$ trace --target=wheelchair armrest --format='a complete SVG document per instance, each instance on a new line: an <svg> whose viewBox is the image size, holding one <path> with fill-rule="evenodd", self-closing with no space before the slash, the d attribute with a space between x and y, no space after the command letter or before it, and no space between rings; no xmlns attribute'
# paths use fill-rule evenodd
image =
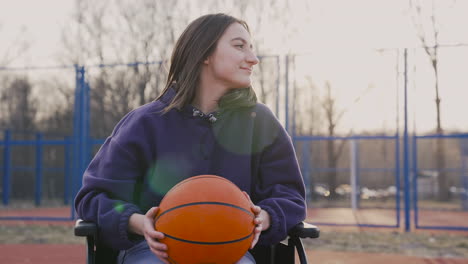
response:
<svg viewBox="0 0 468 264"><path fill-rule="evenodd" d="M306 238L318 238L320 234L320 230L317 226L304 222L300 222L302 223L299 223L295 226L289 231L289 236L293 237Z"/></svg>
<svg viewBox="0 0 468 264"><path fill-rule="evenodd" d="M87 222L80 219L78 219L75 224L74 231L75 236L85 237L86 236L96 236L97 234L97 227L96 223L92 222Z"/></svg>

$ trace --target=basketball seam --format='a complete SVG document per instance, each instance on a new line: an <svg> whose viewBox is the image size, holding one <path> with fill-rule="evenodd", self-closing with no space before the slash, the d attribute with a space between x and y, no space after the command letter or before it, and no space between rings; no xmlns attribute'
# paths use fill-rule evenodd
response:
<svg viewBox="0 0 468 264"><path fill-rule="evenodd" d="M175 210L181 208L194 205L207 205L205 204L214 205L218 205L231 207L245 212L251 216L253 217L254 216L253 213L247 210L246 209L232 204L219 202L193 202L195 203L190 203L184 204L174 207L171 208L165 211L155 218L155 222L167 213Z"/></svg>
<svg viewBox="0 0 468 264"><path fill-rule="evenodd" d="M253 232L252 233L244 237L234 240L218 242L207 242L197 241L187 240L175 237L170 235L164 234L166 237L179 241L187 243L197 244L204 245L218 245L234 243L242 241L252 236Z"/></svg>

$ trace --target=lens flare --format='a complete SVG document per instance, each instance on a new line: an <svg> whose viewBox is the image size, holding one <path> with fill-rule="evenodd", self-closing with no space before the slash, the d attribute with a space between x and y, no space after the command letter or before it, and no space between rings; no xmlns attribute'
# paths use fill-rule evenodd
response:
<svg viewBox="0 0 468 264"><path fill-rule="evenodd" d="M190 176L189 173L190 165L184 157L172 155L167 155L167 156L159 158L150 168L147 173L147 180L151 190L157 194L164 195L168 191L175 185L182 180Z"/></svg>

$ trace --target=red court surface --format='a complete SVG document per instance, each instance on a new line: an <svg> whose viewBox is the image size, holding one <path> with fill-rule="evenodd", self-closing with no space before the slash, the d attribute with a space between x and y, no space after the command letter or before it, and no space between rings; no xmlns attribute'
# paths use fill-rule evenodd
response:
<svg viewBox="0 0 468 264"><path fill-rule="evenodd" d="M55 207L51 208L43 207L33 208L21 209L5 207L0 209L0 217L48 217L65 218L69 218L71 215L71 208L67 206L62 207Z"/></svg>
<svg viewBox="0 0 468 264"><path fill-rule="evenodd" d="M48 245L34 244L30 245L26 244L5 244L0 246L0 263L17 264L24 264L28 263L41 264L83 264L86 262L85 249L85 245ZM396 263L401 264L459 264L468 263L468 259L444 258L429 258L384 254L379 254L348 252L316 251L310 251L308 254L309 263L313 264L317 263L324 264L392 264Z"/></svg>

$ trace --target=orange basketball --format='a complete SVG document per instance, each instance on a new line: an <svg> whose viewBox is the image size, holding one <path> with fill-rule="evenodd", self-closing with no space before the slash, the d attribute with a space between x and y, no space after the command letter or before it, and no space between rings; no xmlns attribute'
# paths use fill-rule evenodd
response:
<svg viewBox="0 0 468 264"><path fill-rule="evenodd" d="M155 219L155 229L165 234L165 238L160 241L168 246L169 261L174 264L198 264L203 263L232 264L238 261L248 250L253 240L254 221L254 215L251 209L251 203L237 186L227 179L213 175L201 175L186 179L173 187L165 196L159 206L159 211Z"/></svg>

